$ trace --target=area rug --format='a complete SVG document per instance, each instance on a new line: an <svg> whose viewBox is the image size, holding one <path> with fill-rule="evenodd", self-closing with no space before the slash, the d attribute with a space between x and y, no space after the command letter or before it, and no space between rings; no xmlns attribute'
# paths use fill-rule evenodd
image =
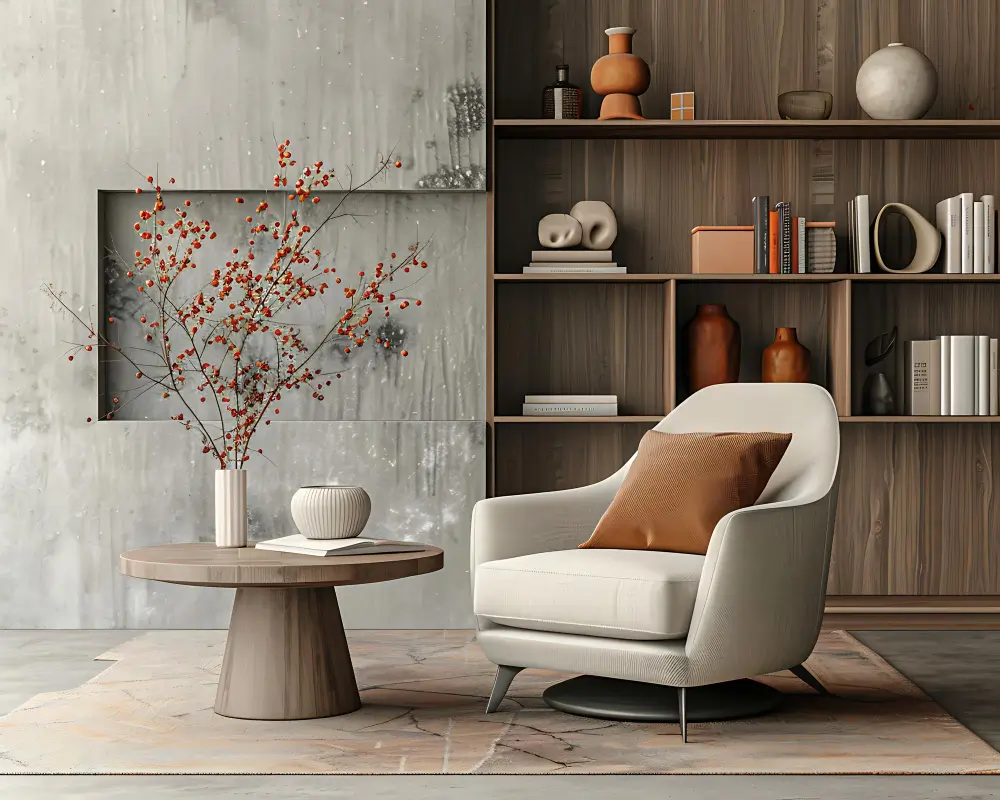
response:
<svg viewBox="0 0 1000 800"><path fill-rule="evenodd" d="M539 698L543 689L566 675L536 670L521 672L497 714L483 714L495 670L484 658L472 631L351 631L349 638L364 706L354 714L314 721L258 722L222 718L212 711L225 640L225 631L177 631L144 633L98 658L111 662L107 669L77 689L38 695L0 719L0 773L157 774L615 773L750 774L884 773L905 774L1000 772L1000 755L961 725L877 655L845 632L824 632L807 665L837 696L821 697L786 672L761 679L787 694L783 708L768 716L741 721L689 725L689 744L681 743L677 724L618 723L573 716L549 709Z"/></svg>

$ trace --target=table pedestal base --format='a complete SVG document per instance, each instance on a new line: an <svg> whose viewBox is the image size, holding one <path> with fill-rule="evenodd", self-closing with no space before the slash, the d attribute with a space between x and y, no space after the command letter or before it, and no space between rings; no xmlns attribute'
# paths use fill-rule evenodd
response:
<svg viewBox="0 0 1000 800"><path fill-rule="evenodd" d="M361 703L334 587L302 588L237 588L215 704L216 713L228 717L265 720L304 719L341 715L357 710Z"/></svg>

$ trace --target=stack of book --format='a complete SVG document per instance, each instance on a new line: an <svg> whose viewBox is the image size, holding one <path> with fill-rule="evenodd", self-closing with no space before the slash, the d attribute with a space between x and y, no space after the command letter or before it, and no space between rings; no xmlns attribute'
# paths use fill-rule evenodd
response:
<svg viewBox="0 0 1000 800"><path fill-rule="evenodd" d="M944 335L932 340L915 340L906 343L907 384L905 402L905 413L912 415L995 416L1000 412L1000 396L998 392L998 339L976 335Z"/></svg>
<svg viewBox="0 0 1000 800"><path fill-rule="evenodd" d="M997 254L997 211L994 195L983 195L979 201L974 201L972 192L966 192L941 201L936 205L936 225L944 238L941 254L942 272L956 274L991 274L996 272Z"/></svg>
<svg viewBox="0 0 1000 800"><path fill-rule="evenodd" d="M871 225L869 195L857 195L855 199L848 202L849 245L848 250L851 273L866 274L871 272Z"/></svg>
<svg viewBox="0 0 1000 800"><path fill-rule="evenodd" d="M309 539L300 534L296 534L271 540L260 542L255 545L256 549L324 557L369 555L413 552L423 550L424 546L419 544L377 539L359 538L329 539Z"/></svg>
<svg viewBox="0 0 1000 800"><path fill-rule="evenodd" d="M793 215L790 203L781 200L771 209L768 196L756 196L752 199L754 230L754 272L761 274L796 274L833 272L836 261L835 222L807 222L805 217Z"/></svg>
<svg viewBox="0 0 1000 800"><path fill-rule="evenodd" d="M522 269L524 274L594 273L621 274L626 273L626 267L621 267L614 261L610 250L562 249L532 251L530 263Z"/></svg>
<svg viewBox="0 0 1000 800"><path fill-rule="evenodd" d="M522 408L523 416L617 416L617 395L526 395Z"/></svg>

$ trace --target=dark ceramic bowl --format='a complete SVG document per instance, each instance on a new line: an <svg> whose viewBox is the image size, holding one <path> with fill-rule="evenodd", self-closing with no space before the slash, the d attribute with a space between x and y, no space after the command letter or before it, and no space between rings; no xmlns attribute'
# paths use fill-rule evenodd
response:
<svg viewBox="0 0 1000 800"><path fill-rule="evenodd" d="M778 111L781 119L792 120L824 120L829 118L832 112L832 95L826 91L807 90L785 92L778 96Z"/></svg>

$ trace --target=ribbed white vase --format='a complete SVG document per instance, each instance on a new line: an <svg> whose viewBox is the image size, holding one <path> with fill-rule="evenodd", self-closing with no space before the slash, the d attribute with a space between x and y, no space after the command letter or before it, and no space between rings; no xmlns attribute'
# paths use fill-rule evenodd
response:
<svg viewBox="0 0 1000 800"><path fill-rule="evenodd" d="M355 486L306 486L296 491L291 502L291 511L293 519L300 532L308 539L327 539L350 538L359 536L365 527L371 511L370 497L363 488Z"/></svg>
<svg viewBox="0 0 1000 800"><path fill-rule="evenodd" d="M246 492L247 480L246 471L242 469L220 469L216 471L215 486L215 505L216 543L217 547L243 547L247 546L248 530L248 522Z"/></svg>

